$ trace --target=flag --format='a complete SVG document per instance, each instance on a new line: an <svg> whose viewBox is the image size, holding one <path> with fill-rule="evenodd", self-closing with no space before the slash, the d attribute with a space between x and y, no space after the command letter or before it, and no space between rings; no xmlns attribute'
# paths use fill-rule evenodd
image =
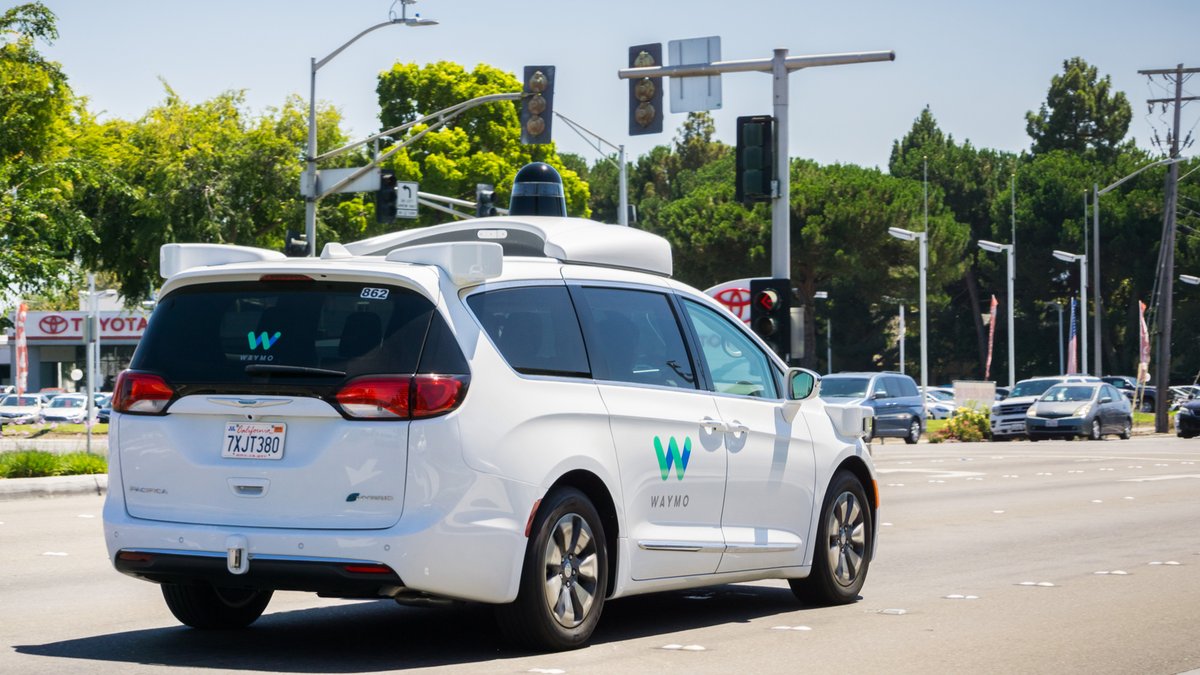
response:
<svg viewBox="0 0 1200 675"><path fill-rule="evenodd" d="M1074 374L1078 372L1077 363L1077 325L1075 312L1076 310L1076 303L1074 298L1072 298L1069 307L1070 316L1069 331L1069 337L1067 349L1068 353L1066 370L1068 374Z"/></svg>
<svg viewBox="0 0 1200 675"><path fill-rule="evenodd" d="M985 369L985 380L990 380L990 367L992 363L993 353L994 337L997 315L998 302L996 297L993 293L991 299L989 335L987 357Z"/></svg>
<svg viewBox="0 0 1200 675"><path fill-rule="evenodd" d="M28 311L27 304L21 303L18 308L15 329L16 351L16 372L15 381L16 391L18 395L24 394L27 387L28 367L28 358L25 325Z"/></svg>
<svg viewBox="0 0 1200 675"><path fill-rule="evenodd" d="M1149 380L1150 344L1148 329L1145 317L1146 306L1144 302L1139 301L1140 347L1139 370L1138 379L1140 384Z"/></svg>

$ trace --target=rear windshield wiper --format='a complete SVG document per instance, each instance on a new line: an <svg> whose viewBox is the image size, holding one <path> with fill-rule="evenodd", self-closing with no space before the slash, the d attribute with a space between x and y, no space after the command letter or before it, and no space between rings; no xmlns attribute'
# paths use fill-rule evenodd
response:
<svg viewBox="0 0 1200 675"><path fill-rule="evenodd" d="M345 377L346 373L342 371L312 367L268 364L250 364L245 367L244 372L250 375L274 375L324 377Z"/></svg>

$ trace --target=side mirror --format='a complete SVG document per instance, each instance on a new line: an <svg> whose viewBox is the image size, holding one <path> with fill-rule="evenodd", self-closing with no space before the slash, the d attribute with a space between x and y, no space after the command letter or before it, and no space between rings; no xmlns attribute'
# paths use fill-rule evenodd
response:
<svg viewBox="0 0 1200 675"><path fill-rule="evenodd" d="M880 399L887 398L887 393L884 391L875 391L871 398L874 399Z"/></svg>
<svg viewBox="0 0 1200 675"><path fill-rule="evenodd" d="M787 394L787 399L793 401L799 401L808 399L816 395L819 390L820 377L814 372L799 368L793 368L788 371L786 376Z"/></svg>
<svg viewBox="0 0 1200 675"><path fill-rule="evenodd" d="M1109 396L1105 396L1101 398L1099 402L1102 404L1109 403L1110 403L1114 400Z"/></svg>

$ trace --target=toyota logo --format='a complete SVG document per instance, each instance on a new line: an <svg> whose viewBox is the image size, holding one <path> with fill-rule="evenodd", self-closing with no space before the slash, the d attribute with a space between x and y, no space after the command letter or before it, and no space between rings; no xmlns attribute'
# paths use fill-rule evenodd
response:
<svg viewBox="0 0 1200 675"><path fill-rule="evenodd" d="M67 330L69 322L63 317L59 315L48 315L39 320L39 327L44 333L52 335L61 334Z"/></svg>

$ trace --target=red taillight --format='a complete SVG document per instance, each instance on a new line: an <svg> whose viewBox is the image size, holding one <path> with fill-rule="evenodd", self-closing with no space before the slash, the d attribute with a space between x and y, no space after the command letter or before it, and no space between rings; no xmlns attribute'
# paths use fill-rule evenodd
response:
<svg viewBox="0 0 1200 675"><path fill-rule="evenodd" d="M335 396L344 411L352 417L361 418L409 419L410 377L361 377L347 383Z"/></svg>
<svg viewBox="0 0 1200 675"><path fill-rule="evenodd" d="M261 275L259 281L313 281L312 277L304 274L268 274L264 275Z"/></svg>
<svg viewBox="0 0 1200 675"><path fill-rule="evenodd" d="M461 403L466 387L466 379L461 377L430 375L417 375L413 377L414 386L412 416L416 418L436 416L453 410Z"/></svg>
<svg viewBox="0 0 1200 675"><path fill-rule="evenodd" d="M452 411L461 403L466 390L467 378L458 376L416 375L412 376L369 376L357 378L348 383L334 396L343 410L349 417L369 419L412 419L436 416Z"/></svg>
<svg viewBox="0 0 1200 675"><path fill-rule="evenodd" d="M158 375L127 370L119 373L112 402L112 411L124 413L162 414L175 395L175 391Z"/></svg>
<svg viewBox="0 0 1200 675"><path fill-rule="evenodd" d="M347 564L342 567L346 572L358 574L394 574L393 570L389 567L385 565L376 563L361 563L357 564Z"/></svg>

